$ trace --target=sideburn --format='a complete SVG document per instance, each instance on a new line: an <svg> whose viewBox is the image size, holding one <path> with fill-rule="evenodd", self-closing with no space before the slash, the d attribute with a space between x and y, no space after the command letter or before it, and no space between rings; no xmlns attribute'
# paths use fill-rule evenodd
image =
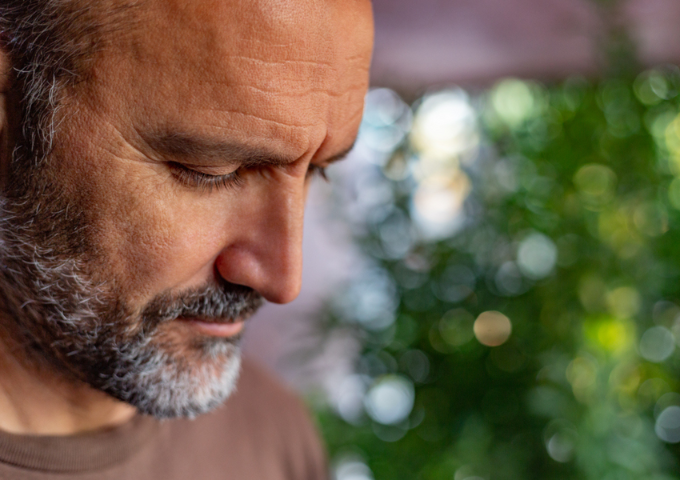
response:
<svg viewBox="0 0 680 480"><path fill-rule="evenodd" d="M84 279L91 277L82 268L94 264L101 256L91 240L92 232L84 203L85 192L70 196L54 173L52 161L59 161L48 155L38 158L44 152L33 152L27 142L20 136L13 146L0 202L0 322L3 328L2 339L17 360L39 370L68 377L82 379L79 373L73 371L67 358L62 358L69 352L81 348L78 343L91 339L92 322L101 320L102 324L98 327L102 332L125 315L120 304L109 313L112 318L104 319L99 314L111 309L116 297L115 292L101 292L97 285L84 283ZM80 321L89 316L88 322L62 322L61 328L55 328L50 318L59 318L65 312L80 312ZM93 290L97 292L97 302L88 301L87 312L82 312L85 300ZM21 135L16 129L12 135ZM92 308L102 309L95 313Z"/></svg>

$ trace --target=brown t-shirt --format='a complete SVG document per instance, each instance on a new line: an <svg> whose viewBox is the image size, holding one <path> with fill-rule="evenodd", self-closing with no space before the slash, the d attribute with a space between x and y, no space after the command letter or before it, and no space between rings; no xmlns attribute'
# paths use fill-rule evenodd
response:
<svg viewBox="0 0 680 480"><path fill-rule="evenodd" d="M297 398L251 362L245 360L237 390L220 409L192 420L179 419L160 422L150 417L139 415L125 425L109 430L73 436L56 437L16 435L0 432L0 479L21 480L69 479L88 480L124 479L129 480L325 480L327 472L324 453L315 430L304 407Z"/></svg>

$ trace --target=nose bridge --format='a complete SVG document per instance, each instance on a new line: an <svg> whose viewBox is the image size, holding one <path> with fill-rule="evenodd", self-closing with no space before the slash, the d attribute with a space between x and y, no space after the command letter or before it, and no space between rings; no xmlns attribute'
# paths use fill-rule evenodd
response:
<svg viewBox="0 0 680 480"><path fill-rule="evenodd" d="M287 303L296 298L301 287L302 257L302 241L305 195L304 180L290 176L286 176L274 186L270 185L260 188L258 197L252 201L246 211L238 213L242 220L238 222L241 231L235 242L227 245L217 261L217 268L222 277L229 282L246 285L256 290L269 301L275 303Z"/></svg>
<svg viewBox="0 0 680 480"><path fill-rule="evenodd" d="M273 189L269 192L267 205L263 207L266 211L262 216L262 221L260 226L265 256L271 257L273 263L281 268L281 272L300 273L301 255L305 197L303 185L292 185L287 188Z"/></svg>

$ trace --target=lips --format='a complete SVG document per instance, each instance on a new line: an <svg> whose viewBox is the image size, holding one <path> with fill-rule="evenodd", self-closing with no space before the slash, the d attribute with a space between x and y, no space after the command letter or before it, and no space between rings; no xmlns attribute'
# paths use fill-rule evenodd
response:
<svg viewBox="0 0 680 480"><path fill-rule="evenodd" d="M183 318L179 319L189 324L191 328L204 335L216 337L231 337L240 334L244 327L245 319L240 318L234 319L229 318L225 319L211 318L202 318Z"/></svg>

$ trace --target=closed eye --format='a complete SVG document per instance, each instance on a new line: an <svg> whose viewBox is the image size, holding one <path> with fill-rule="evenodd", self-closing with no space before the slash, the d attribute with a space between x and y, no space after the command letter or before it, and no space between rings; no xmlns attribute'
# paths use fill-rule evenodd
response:
<svg viewBox="0 0 680 480"><path fill-rule="evenodd" d="M243 182L243 178L240 173L241 168L225 175L215 175L209 174L195 170L177 162L168 162L168 166L176 179L181 183L187 187L209 192L217 189L234 188L240 186ZM326 173L326 168L318 165L310 164L306 174L307 179L311 179L315 176L319 176L326 181L329 181Z"/></svg>
<svg viewBox="0 0 680 480"><path fill-rule="evenodd" d="M209 192L215 189L235 188L239 186L244 182L238 170L225 175L212 175L189 168L180 163L174 162L168 162L168 166L176 179L185 186Z"/></svg>

